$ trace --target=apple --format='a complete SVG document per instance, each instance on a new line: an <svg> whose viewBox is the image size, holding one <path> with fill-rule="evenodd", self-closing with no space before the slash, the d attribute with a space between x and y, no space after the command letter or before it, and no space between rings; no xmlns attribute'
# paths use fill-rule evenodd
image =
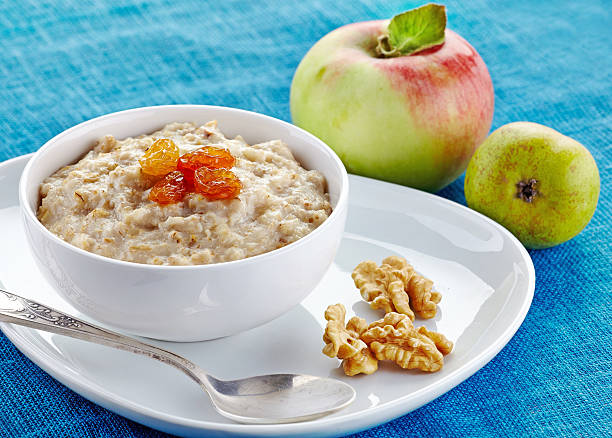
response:
<svg viewBox="0 0 612 438"><path fill-rule="evenodd" d="M474 151L486 137L491 126L494 104L493 87L486 65L473 47L455 32L445 29L446 17L440 18L442 6L428 5L387 20L362 22L346 25L327 34L312 47L300 63L292 81L290 103L293 122L317 136L335 150L350 172L431 191L437 191L455 180L465 169ZM414 44L406 51L389 49L389 41L395 39L397 44L403 44L392 26L398 17L437 6L435 18L428 13L414 19L399 32L412 25L413 34L403 41ZM438 36L423 44L418 39L433 28L438 32ZM427 24L424 32L418 27L420 22Z"/></svg>
<svg viewBox="0 0 612 438"><path fill-rule="evenodd" d="M464 190L468 206L490 217L511 231L527 248L538 249L555 246L574 237L588 224L596 209L600 188L600 179L597 165L588 150L578 142L546 126L527 122L515 122L503 126L493 132L477 150L470 162L466 174Z"/></svg>

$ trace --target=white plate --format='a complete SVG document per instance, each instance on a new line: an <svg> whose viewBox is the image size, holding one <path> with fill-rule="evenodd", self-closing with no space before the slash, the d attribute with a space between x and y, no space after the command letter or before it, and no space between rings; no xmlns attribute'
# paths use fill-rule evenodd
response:
<svg viewBox="0 0 612 438"><path fill-rule="evenodd" d="M229 433L260 436L342 435L371 427L412 411L448 391L485 365L509 341L524 319L532 300L535 282L534 268L528 253L510 233L489 219L453 202L422 192L366 178L351 176L349 210L346 232L334 264L314 292L293 310L266 325L232 337L199 343L153 343L185 356L220 378L235 378L275 372L294 372L341 378L356 387L357 399L350 407L329 417L309 422L284 425L243 425L233 423L216 414L204 393L187 378L171 368L146 358L121 351L31 329L5 324L0 325L7 337L26 355L50 375L86 398L121 415L154 428L179 435L206 436ZM350 276L353 266L368 258L376 261L393 254L404 256L423 274L431 278L444 296L434 320L415 321L442 333L455 342L455 350L446 358L443 370L433 374L405 371L385 362L375 375L350 378L343 376L338 361L322 355L323 312L327 305L339 302L344 304L350 316L355 313L370 321L382 317L361 300ZM0 281L6 289L87 319L63 301L41 277L28 250L18 211L17 183L28 156L24 156L0 164L0 240L4 249L0 253Z"/></svg>

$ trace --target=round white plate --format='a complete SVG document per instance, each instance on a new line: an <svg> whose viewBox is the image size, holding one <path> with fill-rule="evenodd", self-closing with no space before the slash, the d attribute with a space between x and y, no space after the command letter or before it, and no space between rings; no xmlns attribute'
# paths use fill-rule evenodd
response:
<svg viewBox="0 0 612 438"><path fill-rule="evenodd" d="M524 319L532 300L535 282L534 268L528 253L508 231L487 218L453 202L419 191L362 177L350 176L350 205L346 231L335 262L313 293L294 309L268 324L232 337L197 343L150 342L187 357L217 377L230 379L266 373L287 372L336 377L352 384L357 392L356 401L347 409L316 421L282 425L244 425L233 423L217 414L204 393L186 377L173 369L150 359L110 348L8 324L0 324L2 331L20 350L50 375L86 398L121 415L159 430L186 436L207 436L233 434L259 436L327 436L342 435L372 427L407 413L445 393L484 366L509 341ZM456 344L440 372L431 374L403 370L386 362L372 376L346 377L338 367L340 361L322 355L323 314L327 305L339 302L345 305L349 317L356 314L372 321L382 316L362 301L350 277L351 270L361 261L369 259L379 262L393 253L405 257L420 272L433 280L436 289L443 293L437 316L431 320L419 320L415 323L443 333ZM17 192L18 179L29 157L24 156L0 164L0 240L4 249L0 253L0 282L5 289L87 319L62 300L40 275L28 250L19 215Z"/></svg>

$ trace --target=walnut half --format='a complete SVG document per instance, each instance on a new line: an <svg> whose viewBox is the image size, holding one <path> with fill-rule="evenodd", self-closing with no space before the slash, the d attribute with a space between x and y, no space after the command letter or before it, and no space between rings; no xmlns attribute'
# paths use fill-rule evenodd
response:
<svg viewBox="0 0 612 438"><path fill-rule="evenodd" d="M382 310L386 313L391 312L398 312L406 315L412 320L414 320L414 314L410 307L409 297L405 290L405 286L411 277L412 273L406 270L398 269L394 266L384 263L378 267L374 261L364 261L353 270L352 277L364 300L368 301L373 309L378 309Z"/></svg>
<svg viewBox="0 0 612 438"><path fill-rule="evenodd" d="M341 304L329 305L325 313L325 318L328 322L326 328L323 338L326 345L323 349L323 353L330 357L337 357L342 360L343 369L346 375L351 376L361 373L366 374L371 374L377 370L378 366L378 361L373 356L368 347L360 338L361 334L366 330L367 324L365 320L358 317L352 317L345 327L344 323L346 314L345 307Z"/></svg>
<svg viewBox="0 0 612 438"><path fill-rule="evenodd" d="M363 298L370 303L372 308L382 310L386 313L395 312L407 315L412 321L415 317L415 313L421 318L433 318L437 311L437 304L441 301L441 296L438 292L432 291L433 282L417 273L411 265L403 258L395 256L384 258L382 265L378 266L372 261L366 261L359 264L352 273L352 277Z"/></svg>
<svg viewBox="0 0 612 438"><path fill-rule="evenodd" d="M418 369L428 372L434 372L440 370L443 365L443 355L450 353L453 347L452 343L441 334L427 331L425 327L415 328L407 315L392 312L385 315L383 319L373 322L361 336L362 340L367 344L374 355L379 360L391 360L401 367L407 369Z"/></svg>

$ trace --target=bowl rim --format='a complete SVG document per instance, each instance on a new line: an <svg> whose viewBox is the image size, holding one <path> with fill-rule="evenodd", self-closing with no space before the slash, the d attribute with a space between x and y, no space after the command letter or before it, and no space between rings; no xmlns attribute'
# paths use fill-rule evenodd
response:
<svg viewBox="0 0 612 438"><path fill-rule="evenodd" d="M84 121L61 132L47 141L34 153L22 172L19 183L19 198L20 210L35 227L54 242L67 249L81 255L98 261L117 265L121 267L154 270L190 271L195 270L225 269L244 264L256 263L272 257L281 256L285 253L303 245L324 232L342 217L343 210L347 209L349 184L346 168L334 150L321 140L305 130L285 121L259 113L243 109L213 105L183 104L174 105L158 105L133 108L106 114ZM283 247L247 258L237 260L215 263L196 265L157 265L120 260L90 252L66 242L46 228L38 219L26 201L26 183L35 164L44 151L50 148L65 136L80 129L107 119L144 111L152 111L158 109L201 109L226 111L239 113L248 117L270 120L286 127L291 130L296 130L304 134L318 147L328 150L331 158L340 171L341 177L340 191L336 205L329 217L315 229L305 236Z"/></svg>

